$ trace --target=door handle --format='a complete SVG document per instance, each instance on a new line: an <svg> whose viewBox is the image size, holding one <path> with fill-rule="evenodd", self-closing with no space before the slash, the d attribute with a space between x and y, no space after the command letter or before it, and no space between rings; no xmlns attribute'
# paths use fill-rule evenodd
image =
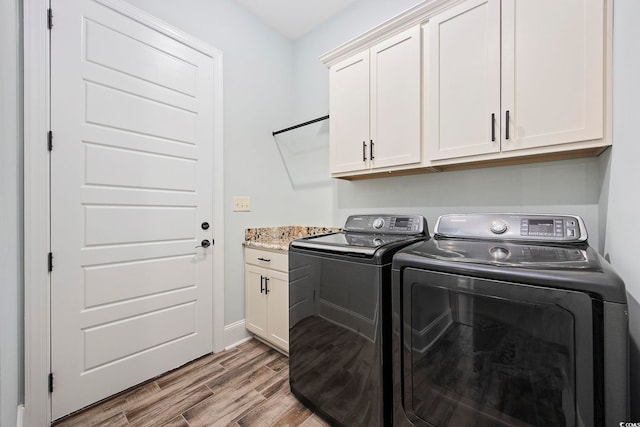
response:
<svg viewBox="0 0 640 427"><path fill-rule="evenodd" d="M260 292L263 293L265 289L263 283L263 282L265 278L265 277L261 275Z"/></svg>
<svg viewBox="0 0 640 427"><path fill-rule="evenodd" d="M374 144L373 140L370 140L370 160L374 160Z"/></svg>
<svg viewBox="0 0 640 427"><path fill-rule="evenodd" d="M364 163L367 159L366 158L366 150L367 146L365 141L363 141L362 152L362 160Z"/></svg>
<svg viewBox="0 0 640 427"><path fill-rule="evenodd" d="M265 295L266 295L270 292L268 288L268 284L269 278L267 277L265 277Z"/></svg>
<svg viewBox="0 0 640 427"><path fill-rule="evenodd" d="M203 240L202 240L200 245L196 246L196 248L197 248L201 247L206 248L210 246L213 243L206 239L205 239Z"/></svg>

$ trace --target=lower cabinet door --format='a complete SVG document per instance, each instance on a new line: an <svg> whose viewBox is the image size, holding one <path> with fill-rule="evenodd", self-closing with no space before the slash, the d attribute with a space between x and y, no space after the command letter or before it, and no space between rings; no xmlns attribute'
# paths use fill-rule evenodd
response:
<svg viewBox="0 0 640 427"><path fill-rule="evenodd" d="M289 314L288 275L284 273L273 271L269 271L267 306L268 330L268 340L287 352L289 351Z"/></svg>
<svg viewBox="0 0 640 427"><path fill-rule="evenodd" d="M245 308L246 328L255 334L265 338L267 337L267 296L264 290L266 273L265 269L249 265L245 266Z"/></svg>

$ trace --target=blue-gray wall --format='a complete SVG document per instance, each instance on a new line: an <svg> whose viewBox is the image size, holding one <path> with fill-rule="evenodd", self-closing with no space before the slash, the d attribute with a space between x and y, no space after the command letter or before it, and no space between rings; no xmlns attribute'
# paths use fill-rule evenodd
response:
<svg viewBox="0 0 640 427"><path fill-rule="evenodd" d="M22 146L21 31L21 14L22 2L18 0L3 0L0 4L0 427L16 426L17 405L23 401L23 394L22 295L22 159Z"/></svg>
<svg viewBox="0 0 640 427"><path fill-rule="evenodd" d="M614 0L614 63L613 82L614 86L613 119L613 134L614 144L610 162L605 243L605 252L613 266L626 282L629 298L631 370L631 383L632 421L640 421L640 251L637 246L637 233L635 229L640 213L640 170L638 162L640 158L640 48L640 2L636 0Z"/></svg>

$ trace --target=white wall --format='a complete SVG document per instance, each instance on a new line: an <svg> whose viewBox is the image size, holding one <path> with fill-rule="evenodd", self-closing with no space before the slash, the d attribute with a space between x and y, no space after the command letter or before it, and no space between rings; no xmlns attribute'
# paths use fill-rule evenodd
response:
<svg viewBox="0 0 640 427"><path fill-rule="evenodd" d="M18 404L23 401L23 393L22 296L22 152L21 112L22 108L21 69L21 14L22 2L18 0L3 0L0 4L0 427L16 425L16 412Z"/></svg>
<svg viewBox="0 0 640 427"><path fill-rule="evenodd" d="M640 134L639 130L640 108L640 27L637 23L640 19L640 3L636 0L614 0L614 118L613 131L614 145L611 155L610 175L605 250L612 265L625 281L628 293L631 337L630 343L632 388L631 392L632 412L631 420L636 421L640 420L640 340L640 266L639 251L637 247L637 234L635 230L640 212L640 170L638 163L640 156Z"/></svg>
<svg viewBox="0 0 640 427"><path fill-rule="evenodd" d="M599 248L598 229L598 205L602 183L604 179L601 168L602 157L559 162L538 163L526 165L429 174L349 182L339 182L337 187L335 215L341 219L354 212L359 213L382 211L417 213L426 216L431 232L438 216L445 213L478 212L511 212L566 213L576 214L583 217L589 231L589 241L594 248Z"/></svg>
<svg viewBox="0 0 640 427"><path fill-rule="evenodd" d="M129 0L132 4L223 51L225 186L225 325L244 319L244 282L243 257L241 244L244 239L244 228L295 224L306 225L324 225L331 217L331 207L320 200L328 198L324 187L310 187L294 188L289 179L271 132L293 124L294 43L272 30L232 0L186 0L178 2L149 0ZM251 213L235 213L231 211L231 199L233 195L251 196Z"/></svg>

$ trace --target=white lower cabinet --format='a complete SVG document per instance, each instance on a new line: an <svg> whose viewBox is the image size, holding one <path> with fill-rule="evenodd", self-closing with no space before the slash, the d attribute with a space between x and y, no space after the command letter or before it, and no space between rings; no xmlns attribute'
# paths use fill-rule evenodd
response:
<svg viewBox="0 0 640 427"><path fill-rule="evenodd" d="M267 343L286 353L289 351L288 298L288 253L284 251L269 251L250 248L245 248L245 320L247 330Z"/></svg>

